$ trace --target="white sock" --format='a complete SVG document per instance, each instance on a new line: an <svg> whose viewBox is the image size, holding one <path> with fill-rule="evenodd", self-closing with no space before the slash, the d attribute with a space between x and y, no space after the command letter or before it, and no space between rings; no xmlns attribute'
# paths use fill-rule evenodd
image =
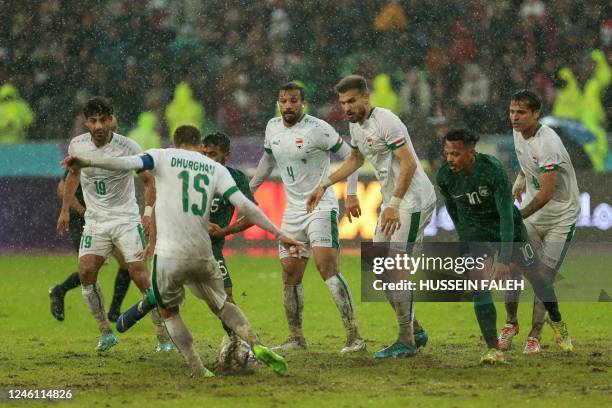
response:
<svg viewBox="0 0 612 408"><path fill-rule="evenodd" d="M196 377L201 377L206 370L199 356L193 347L193 338L188 328L186 327L179 314L178 314L164 320L167 331L171 339L180 351Z"/></svg>
<svg viewBox="0 0 612 408"><path fill-rule="evenodd" d="M100 286L98 282L93 283L95 284L87 285L82 285L82 294L85 302L93 316L98 323L101 334L108 334L112 333L112 329L108 320L107 317L104 304L104 297Z"/></svg>
<svg viewBox="0 0 612 408"><path fill-rule="evenodd" d="M252 347L259 342L257 336L254 332L248 320L240 308L236 305L226 301L224 305L218 313L218 317L237 335Z"/></svg>
<svg viewBox="0 0 612 408"><path fill-rule="evenodd" d="M332 296L340 313L347 335L349 341L353 340L359 336L350 290L346 282L340 273L337 274L327 279L325 282L332 292Z"/></svg>
<svg viewBox="0 0 612 408"><path fill-rule="evenodd" d="M151 317L155 327L156 336L159 343L164 343L170 341L166 328L157 308L154 308L151 312Z"/></svg>
<svg viewBox="0 0 612 408"><path fill-rule="evenodd" d="M302 283L295 285L285 284L283 291L283 301L288 324L290 332L293 337L303 337L302 324L302 314L304 306L304 296Z"/></svg>

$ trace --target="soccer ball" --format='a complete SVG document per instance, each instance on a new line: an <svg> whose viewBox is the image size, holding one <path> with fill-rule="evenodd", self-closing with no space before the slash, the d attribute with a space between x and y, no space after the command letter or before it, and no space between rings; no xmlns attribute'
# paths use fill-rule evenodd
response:
<svg viewBox="0 0 612 408"><path fill-rule="evenodd" d="M258 361L251 348L248 343L236 336L230 337L226 335L223 339L219 351L217 365L217 369L222 372L228 374L253 374Z"/></svg>

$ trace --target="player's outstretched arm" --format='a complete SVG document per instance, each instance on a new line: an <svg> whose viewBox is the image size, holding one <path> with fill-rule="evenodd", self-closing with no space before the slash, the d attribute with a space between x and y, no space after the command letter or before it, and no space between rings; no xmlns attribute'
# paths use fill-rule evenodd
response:
<svg viewBox="0 0 612 408"><path fill-rule="evenodd" d="M354 148L349 156L335 172L330 175L328 179L324 180L321 185L314 189L307 202L307 211L312 212L320 201L326 189L336 183L345 179L352 174L362 166L365 160L365 159L359 150Z"/></svg>
<svg viewBox="0 0 612 408"><path fill-rule="evenodd" d="M276 164L276 162L272 154L266 151L265 150L258 164L255 174L249 183L250 191L255 192L260 185L269 177Z"/></svg>
<svg viewBox="0 0 612 408"><path fill-rule="evenodd" d="M74 200L76 202L75 193L80 182L80 170L76 169L68 173L64 185L62 205L56 228L57 235L60 236L68 229L69 221L69 209Z"/></svg>
<svg viewBox="0 0 612 408"><path fill-rule="evenodd" d="M94 167L109 170L124 170L128 171L149 170L153 168L153 160L150 155L146 154L142 155L138 155L118 157L102 157L88 158L73 156L67 156L62 162L62 166L68 169L72 172L85 167Z"/></svg>
<svg viewBox="0 0 612 408"><path fill-rule="evenodd" d="M519 202L520 204L522 201L522 194L525 189L526 185L525 175L523 171L521 169L518 174L512 188L512 193L513 199Z"/></svg>
<svg viewBox="0 0 612 408"><path fill-rule="evenodd" d="M251 222L265 230L274 234L284 245L297 247L300 252L303 248L304 244L292 238L286 233L278 228L276 226L263 212L258 206L244 196L240 191L237 191L229 197L229 200L233 206L237 208L240 213L245 215Z"/></svg>

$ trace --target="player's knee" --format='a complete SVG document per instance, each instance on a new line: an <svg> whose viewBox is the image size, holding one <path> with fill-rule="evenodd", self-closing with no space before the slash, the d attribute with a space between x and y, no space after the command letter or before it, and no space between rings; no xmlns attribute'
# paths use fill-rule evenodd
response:
<svg viewBox="0 0 612 408"><path fill-rule="evenodd" d="M165 319L171 318L179 313L179 308L177 307L168 308L164 308L160 306L158 309L161 317Z"/></svg>

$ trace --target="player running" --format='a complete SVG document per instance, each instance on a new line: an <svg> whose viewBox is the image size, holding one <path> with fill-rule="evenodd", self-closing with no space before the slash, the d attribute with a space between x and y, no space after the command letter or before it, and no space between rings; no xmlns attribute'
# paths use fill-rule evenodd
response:
<svg viewBox="0 0 612 408"><path fill-rule="evenodd" d="M302 328L302 314L304 303L302 280L309 257L313 255L317 269L330 290L343 322L347 338L341 353L357 352L366 349L366 343L360 336L349 286L338 269L339 238L338 233L338 203L335 193L331 190L326 192L318 206L307 212L307 200L310 194L330 174L330 156L333 151L343 158L350 154L350 149L332 127L324 121L304 113L304 89L295 83L287 83L280 88L278 94L278 105L282 116L269 120L265 131L264 152L250 184L251 190L255 191L277 165L284 185L287 203L282 222L282 228L297 238L306 241L306 249L299 257L287 251L283 246L279 246L279 255L283 271L283 300L290 333L288 339L278 347L284 349L306 348L307 344ZM360 214L359 204L356 197L357 183L357 173L349 180L347 206L349 219Z"/></svg>
<svg viewBox="0 0 612 408"><path fill-rule="evenodd" d="M155 177L158 198L155 211L157 235L153 265L153 294L171 339L183 355L196 376L205 378L215 376L212 372L205 368L198 354L193 347L193 340L190 332L183 322L179 313L179 306L184 300L184 285L188 286L195 296L205 301L213 312L233 331L250 345L258 358L281 376L287 373L287 364L283 358L261 344L240 308L228 301L223 286L223 279L217 262L213 256L208 229L208 222L213 198L218 193L255 224L274 234L284 245L296 247L298 253L302 245L275 226L256 205L240 193L228 170L222 165L202 155L198 150L201 143L200 131L192 126L181 126L174 132L174 149L149 149L146 153L124 157L67 157L64 165L78 168L92 166L116 171L149 170Z"/></svg>
<svg viewBox="0 0 612 408"><path fill-rule="evenodd" d="M544 300L544 305L554 323L559 330L568 333L565 324L561 318L552 282L548 277L539 274L537 268L537 257L531 245L519 211L513 204L511 186L506 173L497 159L491 156L475 152L475 146L479 138L468 130L451 130L444 138L444 149L447 161L437 173L437 183L445 198L447 210L455 225L460 241L466 242L472 251L484 248L494 250L498 243L501 243L496 263L489 256L482 269L474 268L469 273L469 278L478 281L494 278L503 279L510 278L510 269L519 271L528 279L537 295ZM505 361L505 355L498 348L496 324L496 311L490 291L486 290L474 291L473 301L476 317L488 349L481 358L481 363L492 364Z"/></svg>
<svg viewBox="0 0 612 408"><path fill-rule="evenodd" d="M312 193L308 201L308 208L311 212L323 196L329 194L328 187L354 174L364 163L366 157L374 168L375 175L381 186L382 201L381 214L378 220L373 241L392 243L391 251L409 251L414 243L422 243L425 226L429 223L435 204L435 192L432 184L427 177L415 153L406 127L396 115L386 109L371 106L366 79L358 75L349 75L340 81L335 87L341 105L350 123L352 153L336 171L327 178L323 178L322 182ZM403 356L414 356L420 347L425 345L428 339L427 334L414 318L412 293L408 293L404 296L395 296L387 292L387 297L396 314L399 330L398 338L393 344L374 353L374 358L383 358Z"/></svg>
<svg viewBox="0 0 612 408"><path fill-rule="evenodd" d="M120 313L120 307L129 287L130 281L129 273L124 259L119 250L115 248L112 253L119 265L116 276L113 297L108 313L108 319L112 322L116 321ZM64 301L66 293L80 285L79 273L78 271L71 274L61 283L53 286L49 289L50 307L52 315L59 321L63 321L65 317L64 310ZM80 183L75 193L74 199L70 206L69 232L75 249L78 253L83 229L85 222L84 214L86 208ZM63 177L58 184L57 189L57 193L58 197L63 198L65 184L65 180L69 173L67 170ZM117 127L117 122L114 114L111 118L111 131L116 131Z"/></svg>
<svg viewBox="0 0 612 408"><path fill-rule="evenodd" d="M570 157L561 140L552 128L539 123L541 108L541 101L531 90L521 90L512 96L509 109L510 119L512 123L515 149L521 169L514 184L512 192L514 198L521 202L521 196L526 187L526 198L520 211L528 233L540 254L538 267L540 273L554 280L571 242L580 210L580 197L575 174ZM511 346L513 337L519 332L517 313L520 291L508 291L506 295L506 322L498 338L500 350L508 350ZM540 338L545 319L546 310L537 296L534 300L531 329L523 352L529 355L541 353ZM569 352L573 350L572 339L563 328L547 319L554 333L555 341L563 351Z"/></svg>
<svg viewBox="0 0 612 408"><path fill-rule="evenodd" d="M86 169L82 172L77 169L66 177L62 207L57 224L57 231L60 236L67 230L70 218L69 209L74 199L76 188L81 184L86 205L85 222L79 249L79 277L85 302L99 326L100 334L97 350L103 352L117 344L118 340L111 328L104 306L104 297L97 279L98 271L115 247L124 255L130 275L143 294L151 285L145 263L142 259L144 248L144 230L149 227L151 207L155 199L155 190L152 176L144 171L138 175L145 185L145 204L148 208L141 220L135 196L134 183L131 171L124 170L112 171L100 169ZM68 151L70 155L83 155L105 157L113 157L140 153L140 148L134 141L111 131L113 108L104 98L94 97L88 101L83 110L85 125L90 132L76 137L71 140ZM159 316L153 314L157 336L162 348L170 348Z"/></svg>

